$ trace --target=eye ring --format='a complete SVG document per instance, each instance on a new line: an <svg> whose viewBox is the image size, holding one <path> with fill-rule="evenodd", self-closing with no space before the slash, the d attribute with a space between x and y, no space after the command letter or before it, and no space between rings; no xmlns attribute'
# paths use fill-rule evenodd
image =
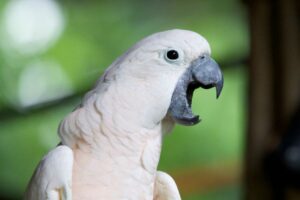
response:
<svg viewBox="0 0 300 200"><path fill-rule="evenodd" d="M184 60L184 53L180 48L176 48L172 47L174 48L169 48L164 50L163 53L164 58L168 63L180 65Z"/></svg>
<svg viewBox="0 0 300 200"><path fill-rule="evenodd" d="M167 59L170 60L174 61L178 59L179 58L179 54L178 51L174 50L175 49L171 49L167 51L166 56Z"/></svg>

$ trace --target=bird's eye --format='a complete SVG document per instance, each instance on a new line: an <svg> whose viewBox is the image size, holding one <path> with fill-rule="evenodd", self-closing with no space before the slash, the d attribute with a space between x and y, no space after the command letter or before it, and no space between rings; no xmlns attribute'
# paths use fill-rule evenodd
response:
<svg viewBox="0 0 300 200"><path fill-rule="evenodd" d="M179 57L179 55L177 51L175 50L170 50L168 51L167 52L166 57L170 60L177 60Z"/></svg>

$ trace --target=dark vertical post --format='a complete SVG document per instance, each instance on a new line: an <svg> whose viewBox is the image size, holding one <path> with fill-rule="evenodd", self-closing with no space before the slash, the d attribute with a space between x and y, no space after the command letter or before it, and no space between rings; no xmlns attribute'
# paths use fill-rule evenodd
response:
<svg viewBox="0 0 300 200"><path fill-rule="evenodd" d="M250 22L251 40L251 50L249 72L249 92L249 119L247 139L246 160L246 199L253 200L265 200L272 199L270 185L266 180L263 168L263 162L266 154L272 151L278 144L284 134L291 117L296 110L297 106L300 106L300 8L300 4L298 0L250 0L248 3Z"/></svg>

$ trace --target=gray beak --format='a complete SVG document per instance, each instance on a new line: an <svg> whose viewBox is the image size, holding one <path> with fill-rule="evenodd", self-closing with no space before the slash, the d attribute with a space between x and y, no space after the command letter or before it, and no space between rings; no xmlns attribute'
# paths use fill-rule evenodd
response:
<svg viewBox="0 0 300 200"><path fill-rule="evenodd" d="M217 63L213 59L206 55L204 55L195 60L186 71L179 79L172 96L171 103L169 108L168 113L174 120L176 122L183 125L192 125L196 124L200 122L199 116L192 113L191 107L193 94L195 90L200 87L205 89L209 89L216 86L216 93L217 99L220 95L223 87L223 76L221 71Z"/></svg>

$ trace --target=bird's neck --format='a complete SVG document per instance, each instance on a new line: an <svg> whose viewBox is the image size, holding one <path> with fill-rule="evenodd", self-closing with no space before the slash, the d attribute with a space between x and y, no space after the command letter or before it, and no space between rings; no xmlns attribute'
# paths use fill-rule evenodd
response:
<svg viewBox="0 0 300 200"><path fill-rule="evenodd" d="M111 130L115 128L111 128L108 130L104 127L107 131L102 132L103 130L94 135L94 139L88 143L84 141L78 143L74 149L75 155L76 160L78 155L78 160L80 160L82 156L86 156L93 160L100 161L102 166L108 163L115 165L126 167L134 166L135 167L139 166L143 167L147 171L152 174L155 172L158 164L160 155L162 143L162 136L161 129L158 125L154 130L150 130L144 129L139 132L135 133L131 132L125 133L117 133Z"/></svg>

